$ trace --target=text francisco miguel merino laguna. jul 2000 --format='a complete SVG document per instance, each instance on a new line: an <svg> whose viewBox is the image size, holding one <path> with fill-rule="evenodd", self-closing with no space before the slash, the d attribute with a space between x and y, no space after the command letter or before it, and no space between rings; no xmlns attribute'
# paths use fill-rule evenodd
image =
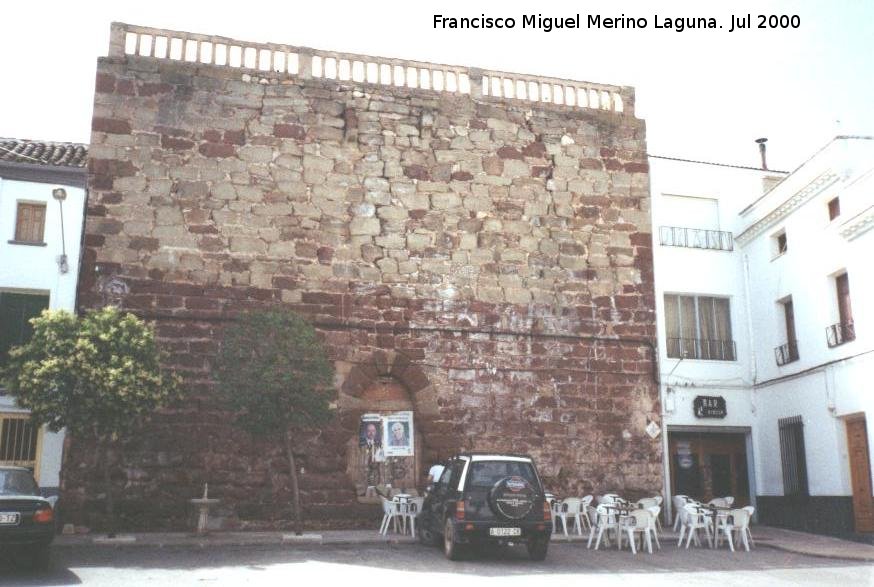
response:
<svg viewBox="0 0 874 587"><path fill-rule="evenodd" d="M547 16L540 14L528 14L517 16L491 16L484 14L468 17L447 16L438 14L433 15L433 28L449 30L462 29L528 29L546 32L571 29L649 29L668 30L676 32L705 29L722 29L728 32L755 29L793 29L801 27L799 15L783 14L731 14L719 17L707 16L664 16L655 14L651 17L629 16L624 14L608 16L598 14L558 16Z"/></svg>

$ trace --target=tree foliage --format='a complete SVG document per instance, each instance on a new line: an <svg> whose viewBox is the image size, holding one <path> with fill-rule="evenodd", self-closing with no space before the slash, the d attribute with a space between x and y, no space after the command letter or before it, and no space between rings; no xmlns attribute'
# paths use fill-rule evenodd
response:
<svg viewBox="0 0 874 587"><path fill-rule="evenodd" d="M66 311L44 311L39 317L32 319L33 333L28 343L10 350L8 364L0 373L10 394L14 396L19 406L30 410L32 419L56 431L66 427L75 435L95 434L100 439L113 441L135 426L156 409L177 398L181 389L176 376L160 369L162 355L156 345L154 329L135 316L110 306L78 317Z"/></svg>
<svg viewBox="0 0 874 587"><path fill-rule="evenodd" d="M219 391L229 406L238 416L238 423L249 432L261 435L279 434L323 424L332 417L328 392L333 376L333 368L312 326L305 320L293 312L282 310L266 310L247 313L225 331L215 370Z"/></svg>

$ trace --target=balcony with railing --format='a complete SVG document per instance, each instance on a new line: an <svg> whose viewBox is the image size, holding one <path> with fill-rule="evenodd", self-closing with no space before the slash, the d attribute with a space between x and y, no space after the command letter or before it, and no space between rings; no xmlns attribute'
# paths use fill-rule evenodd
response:
<svg viewBox="0 0 874 587"><path fill-rule="evenodd" d="M799 354L797 345L797 341L790 341L780 346L779 346L774 349L776 362L777 366L782 366L793 362L799 360Z"/></svg>
<svg viewBox="0 0 874 587"><path fill-rule="evenodd" d="M855 340L856 336L853 322L846 323L837 323L827 327L826 327L828 347L832 348L843 344Z"/></svg>
<svg viewBox="0 0 874 587"><path fill-rule="evenodd" d="M671 358L678 358L700 360L736 361L736 348L734 340L719 340L684 338L667 338L667 356Z"/></svg>
<svg viewBox="0 0 874 587"><path fill-rule="evenodd" d="M328 51L276 43L257 43L210 35L145 27L122 23L112 23L109 56L113 58L138 57L241 70L248 74L345 81L454 94L466 94L476 99L519 100L529 103L541 103L609 111L631 115L634 111L634 92L632 88L556 78L504 72L470 67Z"/></svg>
<svg viewBox="0 0 874 587"><path fill-rule="evenodd" d="M668 246L714 250L733 251L733 234L729 232L714 230L682 227L661 226L659 230L661 246Z"/></svg>

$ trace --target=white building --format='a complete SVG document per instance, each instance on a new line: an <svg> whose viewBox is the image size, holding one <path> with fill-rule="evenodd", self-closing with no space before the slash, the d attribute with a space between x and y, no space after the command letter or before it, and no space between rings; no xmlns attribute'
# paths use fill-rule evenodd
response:
<svg viewBox="0 0 874 587"><path fill-rule="evenodd" d="M874 378L874 316L864 303L874 295L874 272L869 259L874 252L874 140L868 137L838 137L790 174L752 168L651 157L655 268L664 425L666 494L680 493L703 499L729 494L756 507L760 522L830 533L874 530L870 438L865 416L874 418L874 399L862 382Z"/></svg>
<svg viewBox="0 0 874 587"><path fill-rule="evenodd" d="M0 362L4 362L9 348L26 340L30 331L29 319L46 308L75 311L77 280L79 271L82 229L86 199L86 146L81 144L55 143L0 139ZM32 467L40 485L47 494L57 493L64 436L30 426L26 411L17 408L13 399L0 389L0 464L16 464Z"/></svg>

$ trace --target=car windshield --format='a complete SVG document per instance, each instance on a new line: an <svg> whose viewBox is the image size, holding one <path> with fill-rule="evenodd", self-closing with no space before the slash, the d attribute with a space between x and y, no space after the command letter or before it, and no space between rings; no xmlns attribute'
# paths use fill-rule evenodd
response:
<svg viewBox="0 0 874 587"><path fill-rule="evenodd" d="M515 461L481 461L472 463L469 476L468 488L489 489L502 479L506 477L515 476L522 477L534 487L539 487L536 475L531 463Z"/></svg>
<svg viewBox="0 0 874 587"><path fill-rule="evenodd" d="M30 472L26 470L4 469L0 469L0 495L39 495L39 489Z"/></svg>

